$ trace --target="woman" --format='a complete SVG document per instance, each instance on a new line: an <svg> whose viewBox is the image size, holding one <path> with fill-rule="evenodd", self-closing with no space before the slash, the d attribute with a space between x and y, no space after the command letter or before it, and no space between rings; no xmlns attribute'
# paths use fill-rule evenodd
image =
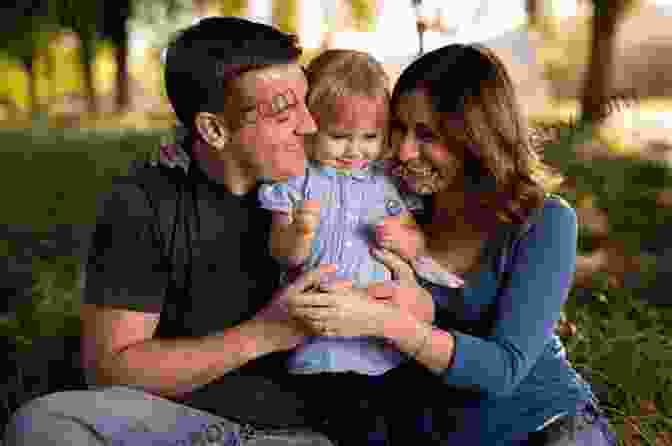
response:
<svg viewBox="0 0 672 446"><path fill-rule="evenodd" d="M310 294L291 302L290 309L320 333L339 336L382 336L413 359L390 373L387 406L399 406L398 417L388 423L392 443L483 445L614 445L615 439L588 386L566 360L564 348L553 330L568 294L575 266L577 230L576 212L564 201L547 193L561 181L543 164L529 144L510 79L502 64L492 52L479 45L450 45L424 55L403 71L393 92L391 141L400 162L397 171L408 188L427 197L426 211L420 220L427 241L398 247L389 241L404 231L411 241L414 230L391 221L378 242L390 250L415 249L417 254L463 276L466 283L462 290L425 284L434 297L434 324L418 321L402 307L367 299L357 290ZM402 281L413 281L409 270Z"/></svg>

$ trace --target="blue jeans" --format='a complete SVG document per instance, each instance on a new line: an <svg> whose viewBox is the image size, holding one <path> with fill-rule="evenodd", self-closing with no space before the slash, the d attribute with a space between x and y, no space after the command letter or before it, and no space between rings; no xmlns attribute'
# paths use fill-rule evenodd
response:
<svg viewBox="0 0 672 446"><path fill-rule="evenodd" d="M595 403L591 401L583 404L579 407L576 415L562 417L551 423L542 430L529 435L527 439L521 441L519 446L617 446L616 437L609 427L608 419L600 411Z"/></svg>
<svg viewBox="0 0 672 446"><path fill-rule="evenodd" d="M54 445L73 446L176 446L334 446L324 435L305 429L285 429L259 430L134 389L120 386L89 390L60 392L34 399L20 408L13 416L6 430L4 446Z"/></svg>

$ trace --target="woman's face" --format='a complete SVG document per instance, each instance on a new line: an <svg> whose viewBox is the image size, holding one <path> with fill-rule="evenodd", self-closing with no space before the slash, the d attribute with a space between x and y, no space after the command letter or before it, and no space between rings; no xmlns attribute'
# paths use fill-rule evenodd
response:
<svg viewBox="0 0 672 446"><path fill-rule="evenodd" d="M432 194L445 189L453 183L457 176L463 173L463 163L455 154L457 147L449 147L441 136L439 114L434 111L428 96L423 90L417 89L401 95L392 111L391 134L391 145L401 164L395 173L401 176L413 192L426 195Z"/></svg>

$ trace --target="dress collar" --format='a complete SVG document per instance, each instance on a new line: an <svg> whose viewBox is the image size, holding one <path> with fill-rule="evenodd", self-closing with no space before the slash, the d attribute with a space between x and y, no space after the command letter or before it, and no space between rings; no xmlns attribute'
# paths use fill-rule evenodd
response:
<svg viewBox="0 0 672 446"><path fill-rule="evenodd" d="M340 169L330 166L321 165L314 162L310 162L320 173L333 178L341 176L344 177L348 177L363 182L373 182L376 168L375 162L370 163L365 169L347 169L349 170Z"/></svg>

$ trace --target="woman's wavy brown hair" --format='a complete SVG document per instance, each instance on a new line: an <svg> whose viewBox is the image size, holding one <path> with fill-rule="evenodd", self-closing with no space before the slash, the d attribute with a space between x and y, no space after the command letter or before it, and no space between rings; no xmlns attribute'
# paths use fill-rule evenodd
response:
<svg viewBox="0 0 672 446"><path fill-rule="evenodd" d="M464 159L464 192L478 195L477 202L499 221L507 223L521 223L530 215L531 211L542 206L545 195L562 183L563 178L544 163L530 143L529 134L518 105L513 84L502 62L490 49L478 44L463 45L452 44L430 52L413 62L401 75L393 91L391 101L393 111L401 95L419 89L426 92L435 111L440 114L441 137L451 147L463 147L463 152L456 154Z"/></svg>

